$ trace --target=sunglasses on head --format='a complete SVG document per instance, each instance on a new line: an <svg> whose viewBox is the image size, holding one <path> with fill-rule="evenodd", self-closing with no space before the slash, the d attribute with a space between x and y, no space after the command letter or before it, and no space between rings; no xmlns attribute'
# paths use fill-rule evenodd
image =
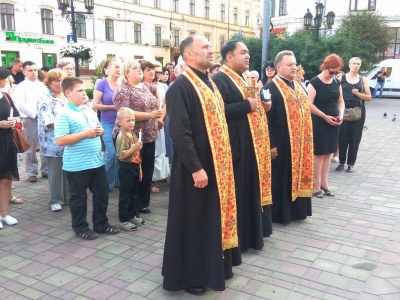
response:
<svg viewBox="0 0 400 300"><path fill-rule="evenodd" d="M156 71L155 74L162 74L162 72L158 71Z"/></svg>
<svg viewBox="0 0 400 300"><path fill-rule="evenodd" d="M328 68L329 75L337 75L341 72L339 71L330 71Z"/></svg>

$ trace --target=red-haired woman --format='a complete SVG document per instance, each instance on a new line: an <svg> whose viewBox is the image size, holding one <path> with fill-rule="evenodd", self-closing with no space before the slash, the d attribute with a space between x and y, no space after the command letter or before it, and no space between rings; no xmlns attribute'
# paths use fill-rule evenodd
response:
<svg viewBox="0 0 400 300"><path fill-rule="evenodd" d="M343 119L344 103L340 82L335 78L344 64L342 58L336 54L331 54L324 59L320 67L321 73L315 77L311 79L307 87L310 109L312 114L314 143L314 197L321 198L325 196L334 197L334 195L329 189L328 180L328 176L330 164L330 155L336 151L338 143L339 129Z"/></svg>

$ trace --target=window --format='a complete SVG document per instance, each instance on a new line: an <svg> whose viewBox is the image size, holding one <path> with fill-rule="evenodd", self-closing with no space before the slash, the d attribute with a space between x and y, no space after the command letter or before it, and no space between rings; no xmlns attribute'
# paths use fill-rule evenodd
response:
<svg viewBox="0 0 400 300"><path fill-rule="evenodd" d="M211 37L209 33L205 33L204 35L207 40L208 40L209 42Z"/></svg>
<svg viewBox="0 0 400 300"><path fill-rule="evenodd" d="M180 43L179 36L179 30L175 29L173 31L174 43L174 47L179 47Z"/></svg>
<svg viewBox="0 0 400 300"><path fill-rule="evenodd" d="M106 19L105 22L105 28L106 40L109 41L114 41L114 27L113 20L109 19Z"/></svg>
<svg viewBox="0 0 400 300"><path fill-rule="evenodd" d="M190 0L190 5L189 3L190 7L190 15L194 16L195 14L195 0Z"/></svg>
<svg viewBox="0 0 400 300"><path fill-rule="evenodd" d="M225 36L221 36L220 39L220 49L222 49L222 48L225 44Z"/></svg>
<svg viewBox="0 0 400 300"><path fill-rule="evenodd" d="M375 11L376 9L376 0L350 0L350 11L355 11L366 10Z"/></svg>
<svg viewBox="0 0 400 300"><path fill-rule="evenodd" d="M210 10L210 1L205 1L205 18L208 19L210 18L209 14Z"/></svg>
<svg viewBox="0 0 400 300"><path fill-rule="evenodd" d="M194 31L190 31L189 34L189 36L193 36L197 33Z"/></svg>
<svg viewBox="0 0 400 300"><path fill-rule="evenodd" d="M47 9L41 9L41 13L42 29L42 33L45 34L49 34L53 35L54 34L53 27L53 15L51 10Z"/></svg>
<svg viewBox="0 0 400 300"><path fill-rule="evenodd" d="M279 5L279 16L286 15L287 13L287 0L280 0Z"/></svg>
<svg viewBox="0 0 400 300"><path fill-rule="evenodd" d="M134 23L134 43L138 44L142 44L141 29L141 24L138 23Z"/></svg>
<svg viewBox="0 0 400 300"><path fill-rule="evenodd" d="M220 12L221 22L225 22L225 5L223 4L221 4L220 8Z"/></svg>
<svg viewBox="0 0 400 300"><path fill-rule="evenodd" d="M81 14L77 14L76 17L76 29L77 37L82 38L86 38L86 29L85 16Z"/></svg>
<svg viewBox="0 0 400 300"><path fill-rule="evenodd" d="M11 4L0 4L0 12L1 26L1 30L8 30L15 31L15 23L14 10L14 6Z"/></svg>
<svg viewBox="0 0 400 300"><path fill-rule="evenodd" d="M161 27L155 27L155 45L157 46L161 46L162 41L161 38Z"/></svg>
<svg viewBox="0 0 400 300"><path fill-rule="evenodd" d="M233 19L234 25L238 25L238 8L235 7L234 9L233 16L234 18Z"/></svg>
<svg viewBox="0 0 400 300"><path fill-rule="evenodd" d="M179 0L174 0L173 3L173 12L177 12L178 14L179 10Z"/></svg>
<svg viewBox="0 0 400 300"><path fill-rule="evenodd" d="M275 9L276 5L275 4L275 0L271 0L271 7L270 5L271 10L270 15L271 13L271 18L274 17L275 17Z"/></svg>
<svg viewBox="0 0 400 300"><path fill-rule="evenodd" d="M251 12L247 11L245 13L245 26L248 27L250 26L250 13Z"/></svg>
<svg viewBox="0 0 400 300"><path fill-rule="evenodd" d="M154 7L156 8L160 8L161 7L160 2L160 0L154 0Z"/></svg>

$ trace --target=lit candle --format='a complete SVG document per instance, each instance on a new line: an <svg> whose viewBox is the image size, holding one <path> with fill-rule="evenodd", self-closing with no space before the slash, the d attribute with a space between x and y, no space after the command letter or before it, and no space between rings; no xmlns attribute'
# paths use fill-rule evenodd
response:
<svg viewBox="0 0 400 300"><path fill-rule="evenodd" d="M140 129L139 134L138 141L141 142L142 140L142 129Z"/></svg>
<svg viewBox="0 0 400 300"><path fill-rule="evenodd" d="M163 101L161 99L159 108L160 112L162 109Z"/></svg>
<svg viewBox="0 0 400 300"><path fill-rule="evenodd" d="M13 108L10 108L10 118L14 117L13 116Z"/></svg>

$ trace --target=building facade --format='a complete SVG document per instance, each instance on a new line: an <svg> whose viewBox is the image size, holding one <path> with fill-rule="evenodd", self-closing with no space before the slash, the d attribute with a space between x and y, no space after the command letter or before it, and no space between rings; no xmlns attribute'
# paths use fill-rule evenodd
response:
<svg viewBox="0 0 400 300"><path fill-rule="evenodd" d="M228 41L230 36L238 33L248 36L256 36L259 30L257 22L261 11L259 0L140 0L95 0L93 14L88 18L78 12L86 12L83 0L74 0L76 25L78 43L92 48L94 56L92 62L81 66L81 74L89 73L106 58L113 57L157 60L164 64L171 61L176 61L179 56L179 43L189 35L198 34L205 35L210 41L215 52L215 60L217 60L222 46ZM59 49L67 44L67 40L71 38L71 26L58 8L57 0L0 0L0 14L1 28L0 35L1 65L10 66L15 58L34 61L39 66L47 66L54 67L59 58Z"/></svg>

